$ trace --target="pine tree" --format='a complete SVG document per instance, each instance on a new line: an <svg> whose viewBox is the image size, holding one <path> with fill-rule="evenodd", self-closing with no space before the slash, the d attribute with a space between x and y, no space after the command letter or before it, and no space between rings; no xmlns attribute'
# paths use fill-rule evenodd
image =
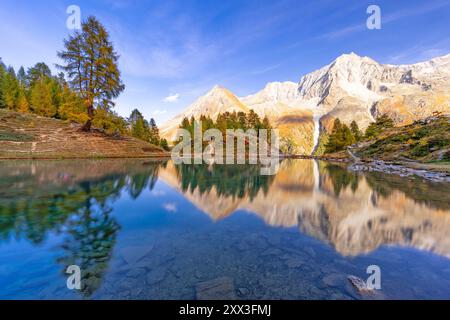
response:
<svg viewBox="0 0 450 320"><path fill-rule="evenodd" d="M393 121L387 114L383 114L377 118L375 122L370 124L366 130L364 137L366 139L371 139L375 138L380 134L387 129L391 128L395 125Z"/></svg>
<svg viewBox="0 0 450 320"><path fill-rule="evenodd" d="M341 131L342 133L342 125L339 118L336 118L334 122L332 131L329 137L327 144L325 146L325 153L332 153L338 151L342 146L343 145Z"/></svg>
<svg viewBox="0 0 450 320"><path fill-rule="evenodd" d="M66 64L63 66L59 66L67 75L71 86L79 95L83 99L86 106L86 111L88 116L88 120L83 127L83 131L90 131L95 112L95 108L99 105L105 106L113 106L112 99L117 98L125 88L121 80L121 76L118 66L118 57L109 38L109 34L103 26L96 18L91 16L86 21L82 23L82 31L71 35L68 40L65 40L65 51L59 52L58 55Z"/></svg>
<svg viewBox="0 0 450 320"><path fill-rule="evenodd" d="M34 113L38 115L48 117L52 117L56 115L57 110L53 103L52 99L52 95L49 83L45 83L44 78L35 83L31 90L31 106Z"/></svg>
<svg viewBox="0 0 450 320"><path fill-rule="evenodd" d="M124 119L108 109L110 108L106 105L98 105L92 124L97 128L103 130L106 134L110 135L114 135L116 136L127 133L127 128L128 124L125 119ZM81 113L87 118L86 112Z"/></svg>
<svg viewBox="0 0 450 320"><path fill-rule="evenodd" d="M357 141L356 140L350 128L346 124L342 124L339 118L336 118L334 122L332 131L328 138L328 142L325 145L325 153L331 153L339 151L344 150L344 148L353 144Z"/></svg>
<svg viewBox="0 0 450 320"><path fill-rule="evenodd" d="M223 114L219 114L216 120L215 127L217 129L221 131L225 138L225 135L227 127L227 114L225 113Z"/></svg>
<svg viewBox="0 0 450 320"><path fill-rule="evenodd" d="M180 128L182 129L189 130L189 125L190 127L189 121L187 117L184 117L181 123Z"/></svg>
<svg viewBox="0 0 450 320"><path fill-rule="evenodd" d="M132 129L131 134L132 132L132 136L142 140L146 140L147 136L146 138L145 121L145 120L141 118L139 118L133 126Z"/></svg>
<svg viewBox="0 0 450 320"><path fill-rule="evenodd" d="M17 105L19 94L19 84L13 67L8 67L3 77L3 98L5 107L11 110L17 110Z"/></svg>
<svg viewBox="0 0 450 320"><path fill-rule="evenodd" d="M266 115L263 119L261 128L262 127L264 129L270 130L271 128L269 120L267 116Z"/></svg>
<svg viewBox="0 0 450 320"><path fill-rule="evenodd" d="M251 109L247 116L247 128L252 129L258 130L261 126L261 122L259 116Z"/></svg>
<svg viewBox="0 0 450 320"><path fill-rule="evenodd" d="M245 130L247 129L247 120L246 115L245 113L241 111L242 112L238 112L237 116L238 128Z"/></svg>
<svg viewBox="0 0 450 320"><path fill-rule="evenodd" d="M189 121L189 131L191 135L191 137L194 137L194 133L195 125L196 120L195 120L194 116L191 116L190 120Z"/></svg>
<svg viewBox="0 0 450 320"><path fill-rule="evenodd" d="M159 129L156 124L155 120L152 117L149 124L150 136L149 142L155 145L159 145L160 144L160 140Z"/></svg>
<svg viewBox="0 0 450 320"><path fill-rule="evenodd" d="M25 87L20 86L17 102L17 111L22 112L29 112L30 110L30 105L27 96Z"/></svg>
<svg viewBox="0 0 450 320"><path fill-rule="evenodd" d="M17 78L19 82L19 85L25 88L28 87L28 79L27 75L23 66L21 66L17 73Z"/></svg>
<svg viewBox="0 0 450 320"><path fill-rule="evenodd" d="M350 128L356 142L358 142L360 141L362 137L362 133L359 128L358 124L353 120L351 123Z"/></svg>
<svg viewBox="0 0 450 320"><path fill-rule="evenodd" d="M164 150L169 151L170 149L168 143L169 142L165 139L161 139L160 145Z"/></svg>
<svg viewBox="0 0 450 320"><path fill-rule="evenodd" d="M48 81L46 80L52 77L52 76L50 68L45 64L45 63L42 62L38 63L34 66L28 69L27 76L27 80L28 86L32 87L37 82L43 80Z"/></svg>
<svg viewBox="0 0 450 320"><path fill-rule="evenodd" d="M73 121L80 123L85 123L88 119L83 101L69 88L67 83L63 88L60 94L60 105L58 111L59 116L62 120L66 120Z"/></svg>
<svg viewBox="0 0 450 320"><path fill-rule="evenodd" d="M350 129L345 123L342 127L342 140L343 142L342 149L355 143L356 142L355 138Z"/></svg>
<svg viewBox="0 0 450 320"><path fill-rule="evenodd" d="M0 57L0 108L6 108L6 104L4 98L4 80L6 71L6 67Z"/></svg>
<svg viewBox="0 0 450 320"><path fill-rule="evenodd" d="M150 131L148 122L145 120L142 114L138 109L134 109L131 114L128 121L130 125L130 131L132 136L139 139L146 141L150 141Z"/></svg>

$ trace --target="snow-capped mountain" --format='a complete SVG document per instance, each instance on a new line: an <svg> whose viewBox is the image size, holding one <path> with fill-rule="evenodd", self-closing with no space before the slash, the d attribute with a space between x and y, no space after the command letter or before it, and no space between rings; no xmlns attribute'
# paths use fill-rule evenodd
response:
<svg viewBox="0 0 450 320"><path fill-rule="evenodd" d="M361 57L354 53L342 55L331 63L302 77L298 83L290 82L276 82L268 83L263 90L246 97L238 98L226 89L216 86L206 95L198 99L184 112L163 126L162 135L170 139L170 135L174 134L183 117L199 117L203 114L215 118L220 113L228 111L247 111L251 108L262 117L268 116L274 126L279 129L281 136L294 142L296 152L306 154L313 152L318 142L320 133L330 129L335 118L339 117L343 122L348 123L355 120L363 130L378 114L387 113L400 125L428 116L435 111L450 113L450 54L424 62L410 65L383 65L368 57Z"/></svg>

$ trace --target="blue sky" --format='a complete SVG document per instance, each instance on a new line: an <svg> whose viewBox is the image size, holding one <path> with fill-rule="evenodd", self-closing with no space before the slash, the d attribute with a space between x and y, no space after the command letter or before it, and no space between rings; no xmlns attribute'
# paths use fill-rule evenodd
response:
<svg viewBox="0 0 450 320"><path fill-rule="evenodd" d="M226 87L241 97L262 89L267 82L288 80L297 82L301 76L329 63L341 54L352 52L369 56L382 63L404 64L422 61L437 56L450 53L450 0L394 0L388 1L336 0L173 0L120 0L68 1L48 0L42 1L2 0L0 6L0 56L6 64L29 67L41 60L52 66L57 62L56 51L62 49L63 40L70 31L66 28L67 6L74 4L80 6L82 17L94 15L103 23L110 33L116 49L120 55L120 65L126 89L117 101L116 112L127 117L133 108L139 108L147 118L154 117L160 124L182 111L188 105L216 84ZM382 15L382 30L370 30L365 27L368 16L365 9L372 4L380 5Z"/></svg>

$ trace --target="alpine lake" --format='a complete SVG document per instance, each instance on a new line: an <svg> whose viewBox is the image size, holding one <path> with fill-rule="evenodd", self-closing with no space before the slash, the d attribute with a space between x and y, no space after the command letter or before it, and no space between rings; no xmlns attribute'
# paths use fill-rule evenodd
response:
<svg viewBox="0 0 450 320"><path fill-rule="evenodd" d="M130 159L93 160L9 160L0 162L0 299L149 299L153 300L230 299L252 300L343 299L450 299L450 183L432 183L417 177L404 177L373 172L356 173L348 170L345 164L308 160L287 159L281 162L278 172L271 176L262 176L258 165L176 165L170 160ZM378 268L380 289L361 291L349 280L352 276L365 280L370 277L374 266ZM68 288L68 266L78 266L81 272L81 289Z"/></svg>

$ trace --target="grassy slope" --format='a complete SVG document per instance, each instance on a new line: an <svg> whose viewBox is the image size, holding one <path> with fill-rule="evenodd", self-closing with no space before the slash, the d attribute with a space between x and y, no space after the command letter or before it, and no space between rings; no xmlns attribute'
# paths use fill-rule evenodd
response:
<svg viewBox="0 0 450 320"><path fill-rule="evenodd" d="M356 147L352 147L352 152L364 161L379 160L394 162L405 165L412 168L446 172L450 172L450 119L446 117L430 118L410 125L399 127L395 127L384 132L375 139L361 143Z"/></svg>
<svg viewBox="0 0 450 320"><path fill-rule="evenodd" d="M57 158L92 158L147 157L162 156L167 155L161 148L137 139L130 137L114 138L98 132L88 133L79 132L79 125L69 124L63 121L49 118L39 117L34 115L14 112L0 109L0 159L15 158L46 158L50 159Z"/></svg>
<svg viewBox="0 0 450 320"><path fill-rule="evenodd" d="M377 138L366 143L363 143L361 147L356 148L356 152L362 159L377 159L393 161L406 161L410 160L424 163L435 162L450 162L450 119L445 117L426 120L402 127L395 127L380 134Z"/></svg>

